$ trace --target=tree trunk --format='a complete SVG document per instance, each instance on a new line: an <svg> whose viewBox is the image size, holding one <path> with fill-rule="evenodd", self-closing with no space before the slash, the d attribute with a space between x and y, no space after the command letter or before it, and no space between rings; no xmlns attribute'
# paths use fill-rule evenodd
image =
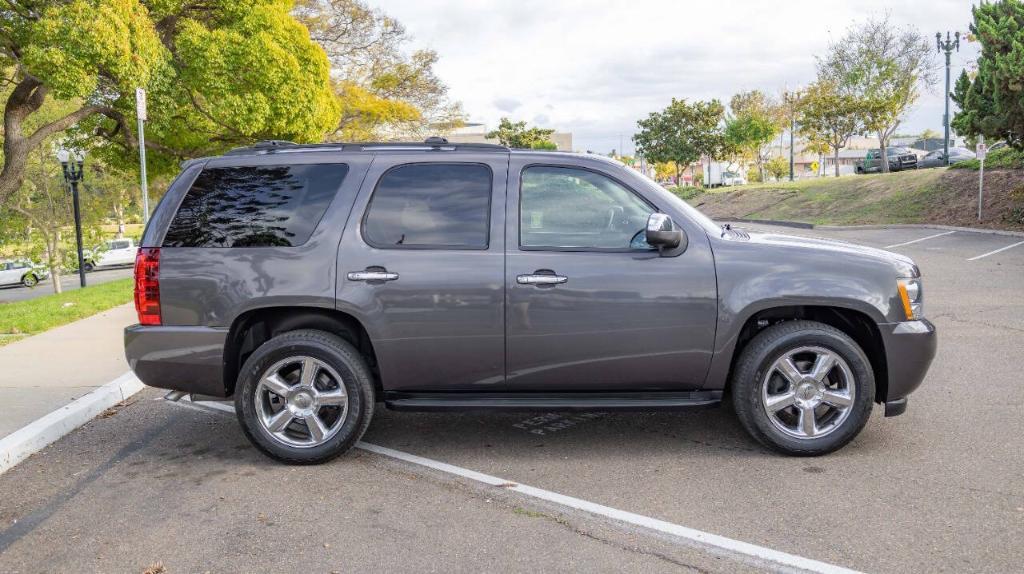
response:
<svg viewBox="0 0 1024 574"><path fill-rule="evenodd" d="M878 135L880 146L880 157L879 159L882 173L888 173L890 172L887 154L887 142L885 137L880 133Z"/></svg>
<svg viewBox="0 0 1024 574"><path fill-rule="evenodd" d="M678 189L682 184L681 176L682 172L680 166L678 161L674 163L676 175L675 185Z"/></svg>
<svg viewBox="0 0 1024 574"><path fill-rule="evenodd" d="M60 278L60 264L59 251L58 247L61 239L59 227L58 229L47 233L48 236L45 242L48 264L50 271L54 292L58 294L62 292L62 288Z"/></svg>
<svg viewBox="0 0 1024 574"><path fill-rule="evenodd" d="M840 177L840 171L839 154L840 150L838 147L834 149L834 165L835 177Z"/></svg>
<svg viewBox="0 0 1024 574"><path fill-rule="evenodd" d="M118 239L123 239L125 232L124 207L120 202L114 202L113 208L117 224L117 232L115 238Z"/></svg>

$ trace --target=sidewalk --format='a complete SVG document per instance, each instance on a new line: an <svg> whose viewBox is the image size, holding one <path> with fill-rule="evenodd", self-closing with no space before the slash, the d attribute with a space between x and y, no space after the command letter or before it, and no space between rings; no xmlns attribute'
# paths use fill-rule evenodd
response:
<svg viewBox="0 0 1024 574"><path fill-rule="evenodd" d="M126 304L73 323L0 347L0 400L6 407L4 417L0 418L0 439L37 419L61 407L129 371L123 352L123 328L136 322L133 304Z"/></svg>

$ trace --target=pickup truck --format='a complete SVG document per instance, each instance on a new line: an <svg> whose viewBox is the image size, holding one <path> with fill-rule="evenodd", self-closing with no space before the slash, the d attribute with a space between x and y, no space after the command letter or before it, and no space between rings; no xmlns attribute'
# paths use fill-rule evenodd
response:
<svg viewBox="0 0 1024 574"><path fill-rule="evenodd" d="M886 150L890 171L900 171L906 169L916 169L918 166L918 156L908 148L904 147L888 147ZM867 151L863 160L859 161L855 168L856 173L861 174L882 172L881 157L880 149L872 149Z"/></svg>

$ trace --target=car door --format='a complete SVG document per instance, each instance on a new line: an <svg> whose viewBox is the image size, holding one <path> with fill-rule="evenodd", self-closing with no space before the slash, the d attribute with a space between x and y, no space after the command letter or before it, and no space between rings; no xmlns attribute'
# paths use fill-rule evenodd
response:
<svg viewBox="0 0 1024 574"><path fill-rule="evenodd" d="M441 152L379 153L370 167L344 233L338 257L337 307L361 319L372 341L385 391L409 392L474 390L485 391L500 388L505 379L504 250L504 201L508 160L508 152L452 153L451 157L434 159Z"/></svg>
<svg viewBox="0 0 1024 574"><path fill-rule="evenodd" d="M0 285L7 285L19 282L20 280L20 276L16 277L17 271L13 269L13 263L9 262L2 262L0 265Z"/></svg>
<svg viewBox="0 0 1024 574"><path fill-rule="evenodd" d="M578 159L553 156L538 164L536 155L512 157L507 208L507 374L509 390L541 392L693 390L703 385L711 357L717 317L716 282L710 244L704 232L651 191L641 196L643 179L626 169L595 161L588 167L573 165ZM686 232L690 243L684 251L663 256L646 244L643 231L650 213L659 211L669 214Z"/></svg>

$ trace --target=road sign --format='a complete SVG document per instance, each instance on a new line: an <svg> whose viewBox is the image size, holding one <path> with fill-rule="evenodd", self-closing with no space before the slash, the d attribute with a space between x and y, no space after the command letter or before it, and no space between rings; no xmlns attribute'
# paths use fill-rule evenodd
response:
<svg viewBox="0 0 1024 574"><path fill-rule="evenodd" d="M980 142L976 144L976 157L980 160L984 160L987 154L987 146L984 142Z"/></svg>
<svg viewBox="0 0 1024 574"><path fill-rule="evenodd" d="M136 96L137 118L143 121L147 121L147 106L146 93L143 88L136 88Z"/></svg>

